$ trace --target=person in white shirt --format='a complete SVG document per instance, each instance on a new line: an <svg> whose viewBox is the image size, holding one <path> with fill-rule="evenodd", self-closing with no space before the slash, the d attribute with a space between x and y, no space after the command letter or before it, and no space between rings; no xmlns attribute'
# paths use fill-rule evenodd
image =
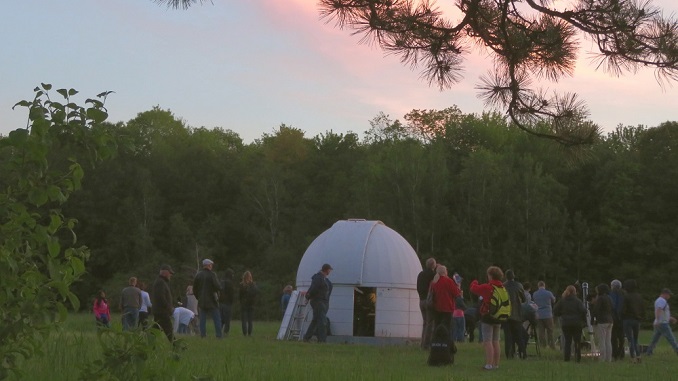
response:
<svg viewBox="0 0 678 381"><path fill-rule="evenodd" d="M174 309L173 315L174 325L174 332L180 334L189 334L188 328L191 323L195 318L195 314L190 310L181 306L179 306Z"/></svg>
<svg viewBox="0 0 678 381"><path fill-rule="evenodd" d="M140 282L139 287L141 291L142 301L141 306L139 310L139 326L145 331L148 327L148 319L152 305L149 294L146 290L147 288L145 282Z"/></svg>
<svg viewBox="0 0 678 381"><path fill-rule="evenodd" d="M665 337L676 353L678 353L678 344L670 326L676 322L676 318L671 316L668 301L673 294L670 289L664 288L659 296L655 301L654 305L655 315L655 319L653 323L654 331L651 342L647 349L646 354L651 355L659 340L663 336Z"/></svg>

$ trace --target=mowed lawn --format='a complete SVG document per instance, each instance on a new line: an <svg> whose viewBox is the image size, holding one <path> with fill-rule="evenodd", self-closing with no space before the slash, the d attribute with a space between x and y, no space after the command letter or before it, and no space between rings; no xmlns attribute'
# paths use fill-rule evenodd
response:
<svg viewBox="0 0 678 381"><path fill-rule="evenodd" d="M484 357L481 345L477 343L461 343L453 366L434 368L426 365L427 354L415 345L383 347L351 344L325 344L279 341L275 339L279 326L278 322L255 322L253 337L243 337L240 331L240 321L233 321L230 336L220 341L214 337L213 327L208 319L208 339L191 336L182 336L187 348L177 357L172 356L168 345L163 341L158 349L146 362L146 371L153 379L194 380L464 380L533 380L537 381L558 380L678 380L678 358L663 339L653 356L644 358L641 364L631 364L628 360L610 363L600 363L588 357L580 363L564 363L560 352L547 349L537 358L533 345L528 349L529 358L525 360L507 360L503 358L499 370L487 371L481 369ZM9 378L15 380L79 380L81 367L101 357L101 349L91 315L74 314L44 347L44 355L25 362L22 376ZM643 332L641 342L647 344L651 332Z"/></svg>

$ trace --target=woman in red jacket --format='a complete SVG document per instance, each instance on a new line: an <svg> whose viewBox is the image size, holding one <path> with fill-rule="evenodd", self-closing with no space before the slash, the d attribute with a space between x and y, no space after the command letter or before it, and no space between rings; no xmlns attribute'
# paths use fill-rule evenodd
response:
<svg viewBox="0 0 678 381"><path fill-rule="evenodd" d="M436 267L436 274L430 286L430 292L433 292L434 327L438 327L440 324L444 325L453 338L452 316L455 306L455 298L461 294L457 285L452 279L448 277L447 267L440 265Z"/></svg>
<svg viewBox="0 0 678 381"><path fill-rule="evenodd" d="M502 277L503 279L503 272L498 266L490 266L487 270L488 283L481 284L475 279L470 285L470 289L472 293L482 297L484 303L480 306L481 324L481 328L486 361L483 369L488 370L497 369L499 365L499 361L501 353L499 340L500 336L500 324L491 323L482 318L489 312L490 304L494 290L494 286L503 288Z"/></svg>

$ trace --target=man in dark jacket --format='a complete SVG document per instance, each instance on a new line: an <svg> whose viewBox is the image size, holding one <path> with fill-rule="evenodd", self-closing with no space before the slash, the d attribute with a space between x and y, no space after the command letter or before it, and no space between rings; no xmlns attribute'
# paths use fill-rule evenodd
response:
<svg viewBox="0 0 678 381"><path fill-rule="evenodd" d="M612 310L613 322L611 338L612 340L612 354L613 360L622 360L625 354L624 345L625 344L623 326L622 315L625 293L622 289L622 282L616 279L611 282L611 289L610 296L612 303Z"/></svg>
<svg viewBox="0 0 678 381"><path fill-rule="evenodd" d="M326 342L326 338L328 329L326 316L329 308L329 300L332 290L332 284L328 277L333 269L329 264L324 264L319 272L312 276L311 284L305 296L310 301L313 313L313 318L303 338L307 343L315 333L319 342Z"/></svg>
<svg viewBox="0 0 678 381"><path fill-rule="evenodd" d="M515 358L515 347L518 346L518 353L520 358L524 359L527 357L526 350L526 341L523 337L522 320L522 305L525 301L525 294L524 289L521 283L516 281L514 272L510 269L504 274L507 280L504 284L504 287L508 293L511 305L511 313L508 320L503 324L505 337L505 352L508 359Z"/></svg>
<svg viewBox="0 0 678 381"><path fill-rule="evenodd" d="M425 268L418 274L417 281L417 290L420 300L419 304L423 322L421 342L421 348L425 350L429 349L434 330L433 317L433 310L428 308L427 309L426 301L430 285L435 275L435 268L437 264L435 258L428 258L425 264Z"/></svg>
<svg viewBox="0 0 678 381"><path fill-rule="evenodd" d="M159 275L154 282L152 286L150 295L152 304L153 306L152 311L155 323L159 326L166 335L170 342L174 342L173 329L173 325L171 319L174 311L173 300L169 283L171 277L174 273L172 269L169 265L162 265L160 269Z"/></svg>
<svg viewBox="0 0 678 381"><path fill-rule="evenodd" d="M228 335L230 331L230 326L232 306L234 298L234 287L233 280L234 274L233 270L229 269L225 273L221 285L221 290L219 294L219 307L222 326L222 331L224 336Z"/></svg>
<svg viewBox="0 0 678 381"><path fill-rule="evenodd" d="M203 269L199 271L194 280L193 291L195 296L198 300L199 314L199 322L200 334L202 338L206 337L206 324L207 314L211 315L215 329L217 338L222 338L222 323L220 314L218 298L221 286L216 275L212 270L214 262L209 259L204 259L202 263Z"/></svg>

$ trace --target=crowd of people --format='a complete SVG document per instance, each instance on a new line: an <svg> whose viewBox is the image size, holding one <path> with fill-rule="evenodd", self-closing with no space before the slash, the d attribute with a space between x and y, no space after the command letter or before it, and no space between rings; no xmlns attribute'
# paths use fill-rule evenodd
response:
<svg viewBox="0 0 678 381"><path fill-rule="evenodd" d="M207 318L212 319L216 338L222 338L229 334L232 306L235 300L235 292L237 286L240 305L243 336L251 336L253 331L254 308L258 293L258 288L251 271L244 271L240 284L234 285L234 272L230 269L226 270L221 281L213 270L214 262L206 258L202 262L202 268L187 287L185 298L174 299L169 282L175 273L170 265L162 265L157 277L148 291L145 283L141 282L135 277L129 278L128 284L121 292L119 307L122 314L121 321L123 331L149 328L151 315L154 324L160 328L172 343L176 334L198 334L203 338L207 336ZM104 290L100 290L93 302L92 310L98 327L111 327L110 303Z"/></svg>
<svg viewBox="0 0 678 381"><path fill-rule="evenodd" d="M500 345L502 330L504 338L504 354L509 359L527 359L528 329L532 328L538 347L561 350L564 360L581 361L584 329L595 332L595 336L588 346L600 361L622 360L626 353L625 347L628 342L628 355L634 363L640 362L643 355L650 356L661 338L665 337L677 354L678 346L670 325L677 322L670 312L669 301L673 293L665 287L654 302L653 333L650 343L641 351L638 335L646 306L635 280L612 280L610 284L600 283L590 294L586 283L567 285L559 298L547 289L545 281L539 281L533 293L530 282L518 283L514 271L491 266L486 269L486 279L471 281L468 287L476 303L466 303L463 292L463 278L457 273L449 276L447 267L430 257L416 279L423 322L421 348L430 351L428 363L432 365L452 364L457 350L455 342L474 341L476 328L485 353L484 370L495 370L499 368L502 351ZM213 270L214 262L205 258L200 270L186 290L184 303L174 301L169 283L174 272L169 265L163 265L149 292L145 284L132 276L121 293L122 330L147 329L150 314L155 324L162 329L170 341L174 341L174 334L198 334L206 338L208 316L212 319L216 337L221 338L229 334L232 308L237 286L241 312L242 334L251 337L253 329L253 312L259 290L250 271L245 271L238 286L234 284L234 273L229 268L220 281ZM332 270L331 265L326 264L312 277L310 286L305 295L313 311L313 318L302 340L308 341L315 335L320 343L326 341L329 329L327 314L333 285L328 278ZM93 302L93 311L97 324L102 327L110 327L110 303L101 289ZM293 289L290 284L283 289L280 303L281 313L285 314ZM556 335L556 325L560 326L560 334Z"/></svg>
<svg viewBox="0 0 678 381"><path fill-rule="evenodd" d="M591 294L586 284L567 285L559 298L547 289L545 281L538 281L536 290L532 292L530 283L519 283L513 270L502 271L498 266L490 266L486 272L486 279L473 281L467 286L477 303L467 303L463 297L463 279L458 273L448 277L448 268L430 257L416 279L423 322L421 348L430 351L428 363L432 365L452 364L457 350L455 342L474 341L476 328L485 353L485 363L481 369L498 370L501 357L500 334L503 330L505 357L527 359L527 346L530 335L529 329L534 329L536 346L561 350L565 361L571 361L573 351L575 362L581 361L583 347L587 344L599 361L623 360L626 354L625 346L628 345L628 355L634 363L640 362L643 355L650 356L661 338L665 337L674 351L678 354L678 346L670 326L677 321L671 316L668 301L673 294L669 288L662 289L654 304L653 337L643 352L638 341L640 323L644 319L645 303L635 280L631 279L622 282L615 279L610 284L600 283ZM590 343L583 340L583 331L591 329L595 334ZM560 335L556 331L557 324L560 328ZM584 291L580 298L578 289Z"/></svg>

